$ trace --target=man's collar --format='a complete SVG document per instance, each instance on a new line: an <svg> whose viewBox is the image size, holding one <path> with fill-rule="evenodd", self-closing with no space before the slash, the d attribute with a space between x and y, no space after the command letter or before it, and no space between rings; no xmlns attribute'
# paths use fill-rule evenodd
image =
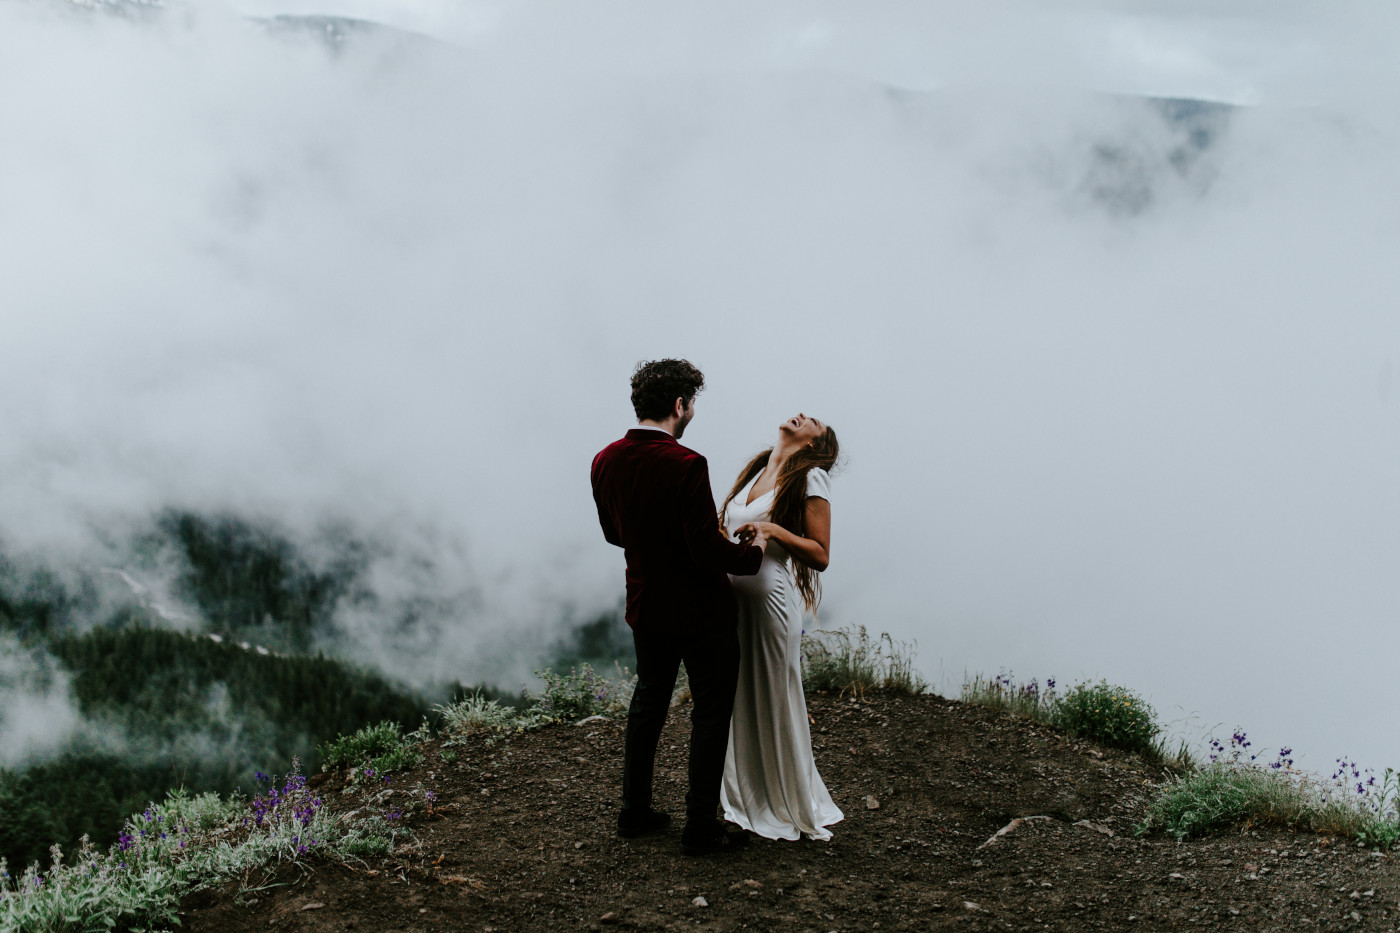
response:
<svg viewBox="0 0 1400 933"><path fill-rule="evenodd" d="M663 429L651 426L637 425L627 431L627 437L631 439L636 440L678 443L672 435Z"/></svg>

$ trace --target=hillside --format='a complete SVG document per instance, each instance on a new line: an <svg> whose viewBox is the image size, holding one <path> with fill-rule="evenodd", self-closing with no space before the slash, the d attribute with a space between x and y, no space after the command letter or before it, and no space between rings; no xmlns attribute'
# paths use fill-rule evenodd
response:
<svg viewBox="0 0 1400 933"><path fill-rule="evenodd" d="M0 769L0 856L18 867L44 859L54 842L71 851L84 834L102 848L116 841L124 819L175 787L228 794L240 786L249 787L257 770L268 762L289 762L296 756L313 769L321 764L316 745L371 722L390 720L411 728L430 712L430 703L377 675L325 657L285 656L165 630L136 626L118 630L101 629L49 639L46 646L67 676L70 696L92 730L78 735L59 756L16 771Z"/></svg>
<svg viewBox="0 0 1400 933"><path fill-rule="evenodd" d="M513 931L621 928L644 930L924 930L1309 929L1394 930L1400 920L1400 867L1394 854L1377 854L1340 839L1268 828L1179 843L1167 837L1135 838L1132 830L1163 771L1132 755L1091 746L1030 721L934 696L872 696L861 700L819 694L809 698L818 766L845 816L830 844L758 841L735 858L690 859L678 853L678 828L656 837L624 842L613 834L622 736L621 722L600 719L497 738L470 736L446 750L435 740L423 765L386 783L346 785L346 775L318 776L318 792L344 811L395 807L395 794L419 783L436 794L436 808L407 819L417 843L400 846L388 859L284 869L239 898L235 887L194 895L181 906L184 929L201 933L277 930L436 930ZM683 803L687 715L680 708L668 724L658 765L658 805L678 815ZM988 846L988 840L1019 817L1045 817L1020 823Z"/></svg>

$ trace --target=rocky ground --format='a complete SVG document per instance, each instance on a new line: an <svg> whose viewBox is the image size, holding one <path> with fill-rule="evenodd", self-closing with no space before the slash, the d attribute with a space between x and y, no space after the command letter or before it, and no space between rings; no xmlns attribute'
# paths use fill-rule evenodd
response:
<svg viewBox="0 0 1400 933"><path fill-rule="evenodd" d="M1400 860L1334 839L1262 827L1180 844L1166 837L1135 839L1132 829L1163 771L1133 756L1077 742L1038 724L932 696L851 698L809 697L817 765L846 817L829 843L755 841L735 857L688 858L679 853L679 830L627 842L614 835L622 744L622 724L597 720L488 741L477 736L443 753L435 742L423 767L394 780L398 788L421 782L437 794L439 809L410 819L416 841L380 863L284 869L263 890L238 898L234 889L197 895L184 905L184 928L201 933L279 930L429 931L680 930L1043 930L1393 930L1400 929ZM658 760L658 805L679 817L682 809L688 713L674 710ZM322 792L354 807L363 792L335 793L344 778L330 777Z"/></svg>

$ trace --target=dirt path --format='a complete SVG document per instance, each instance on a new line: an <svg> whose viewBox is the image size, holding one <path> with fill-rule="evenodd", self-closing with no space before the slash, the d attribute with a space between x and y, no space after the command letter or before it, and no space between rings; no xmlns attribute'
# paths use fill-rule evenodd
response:
<svg viewBox="0 0 1400 933"><path fill-rule="evenodd" d="M565 929L708 930L1181 930L1218 927L1239 930L1400 930L1400 860L1325 838L1266 829L1182 844L1164 838L1134 839L1131 829L1161 772L1136 758L1078 743L1036 725L935 697L811 698L818 767L846 817L829 843L756 841L734 858L691 859L679 854L679 827L659 836L625 842L614 835L621 742L620 723L559 726L494 742L475 737L447 764L433 747L428 763L395 783L422 781L436 792L446 812L413 820L419 846L373 867L318 865L308 877L286 873L252 905L239 905L229 893L199 895L185 906L185 929L199 933L280 930L334 931L551 931ZM680 817L688 714L681 708L669 722L658 764L658 805ZM1017 817L1047 817L1021 822L990 845L983 844Z"/></svg>

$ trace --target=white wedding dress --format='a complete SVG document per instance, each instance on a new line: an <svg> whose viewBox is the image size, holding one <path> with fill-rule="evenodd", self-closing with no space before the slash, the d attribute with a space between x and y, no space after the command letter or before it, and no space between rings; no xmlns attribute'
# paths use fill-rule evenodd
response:
<svg viewBox="0 0 1400 933"><path fill-rule="evenodd" d="M720 802L726 819L765 838L795 840L803 835L820 841L832 838L828 826L843 819L815 767L801 674L802 603L785 549L770 541L758 575L730 577L738 605L738 635L742 654ZM757 476L729 503L723 524L731 531L748 522L769 521L773 491L746 503ZM829 499L829 476L816 467L807 474L807 496Z"/></svg>

